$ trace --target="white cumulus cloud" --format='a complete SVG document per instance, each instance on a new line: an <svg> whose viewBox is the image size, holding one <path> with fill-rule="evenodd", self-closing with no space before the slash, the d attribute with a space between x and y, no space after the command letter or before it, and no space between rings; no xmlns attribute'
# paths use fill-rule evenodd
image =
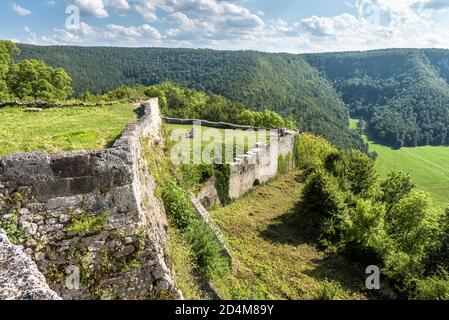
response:
<svg viewBox="0 0 449 320"><path fill-rule="evenodd" d="M13 2L12 7L13 11L22 16L24 16L31 15L32 13L31 11L18 5L14 3Z"/></svg>

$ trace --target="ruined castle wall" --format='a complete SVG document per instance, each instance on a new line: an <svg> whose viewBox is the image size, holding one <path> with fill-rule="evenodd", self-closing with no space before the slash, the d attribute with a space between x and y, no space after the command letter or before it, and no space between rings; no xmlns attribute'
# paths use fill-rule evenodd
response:
<svg viewBox="0 0 449 320"><path fill-rule="evenodd" d="M157 297L179 297L174 285L167 255L167 224L163 205L156 195L154 179L148 168L144 150L148 144L162 144L160 127L162 123L157 98L143 103L144 114L136 123L128 125L120 138L111 149L96 151L65 152L56 154L28 153L0 157L0 220L8 235L24 247L24 251L35 261L39 269L45 276L50 287L64 299L120 298L133 299Z"/></svg>
<svg viewBox="0 0 449 320"><path fill-rule="evenodd" d="M279 137L276 132L271 132L274 136L268 144L263 143L248 151L246 154L238 156L230 166L231 167L229 193L230 199L235 199L239 198L256 186L266 182L278 174L279 157L287 157L293 154L294 145L294 141L297 133L293 131L289 131ZM288 169L293 169L294 165L292 158L288 164Z"/></svg>

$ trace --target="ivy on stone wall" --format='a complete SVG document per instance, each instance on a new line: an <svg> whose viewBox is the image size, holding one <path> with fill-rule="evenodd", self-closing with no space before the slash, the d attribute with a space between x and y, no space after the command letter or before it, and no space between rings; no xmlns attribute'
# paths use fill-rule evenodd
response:
<svg viewBox="0 0 449 320"><path fill-rule="evenodd" d="M220 201L223 206L227 205L231 203L231 199L229 195L230 189L230 173L231 175L230 165L224 164L216 164L215 167L215 172L216 184L215 186L217 190L218 196Z"/></svg>

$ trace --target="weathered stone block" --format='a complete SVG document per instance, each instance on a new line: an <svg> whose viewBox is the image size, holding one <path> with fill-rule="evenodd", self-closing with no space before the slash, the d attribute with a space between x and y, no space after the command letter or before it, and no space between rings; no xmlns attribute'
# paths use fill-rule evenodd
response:
<svg viewBox="0 0 449 320"><path fill-rule="evenodd" d="M26 153L14 155L10 155L0 158L1 167L3 168L3 172L4 178L10 179L23 185L28 185L34 182L39 181L43 182L46 181L52 181L54 178L53 173L50 167L50 158L48 154L38 152L33 153Z"/></svg>
<svg viewBox="0 0 449 320"><path fill-rule="evenodd" d="M44 201L47 199L55 197L62 197L70 194L69 181L68 179L59 179L55 181L39 181L34 183L34 192L36 196L40 201Z"/></svg>
<svg viewBox="0 0 449 320"><path fill-rule="evenodd" d="M132 185L127 185L129 186L120 187L115 189L113 193L113 200L118 212L121 213L127 212L132 210L136 210L138 206Z"/></svg>
<svg viewBox="0 0 449 320"><path fill-rule="evenodd" d="M78 152L62 153L56 154L51 157L51 168L55 176L63 178L69 178L80 177L85 176L89 174L89 170L90 160L89 153L80 151L82 152Z"/></svg>
<svg viewBox="0 0 449 320"><path fill-rule="evenodd" d="M78 195L74 196L64 197L49 199L44 207L49 210L52 210L60 208L65 208L77 206L82 200L82 196Z"/></svg>
<svg viewBox="0 0 449 320"><path fill-rule="evenodd" d="M0 229L0 300L8 299L35 300L60 300L57 294L49 288L44 277L37 267L35 263L25 254L21 248L10 243L6 235Z"/></svg>
<svg viewBox="0 0 449 320"><path fill-rule="evenodd" d="M69 185L70 193L73 194L83 194L90 193L94 191L96 187L95 184L96 179L93 177L81 177L77 178L69 179Z"/></svg>

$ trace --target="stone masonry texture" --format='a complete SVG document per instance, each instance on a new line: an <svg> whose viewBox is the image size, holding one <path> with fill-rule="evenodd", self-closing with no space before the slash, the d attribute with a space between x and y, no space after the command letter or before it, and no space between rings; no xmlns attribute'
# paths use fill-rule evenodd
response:
<svg viewBox="0 0 449 320"><path fill-rule="evenodd" d="M152 99L142 104L143 115L137 122L127 126L122 135L109 150L68 152L49 154L39 152L11 155L0 158L0 221L10 239L23 247L23 252L31 258L45 277L50 288L64 299L129 299L178 298L180 294L174 284L168 257L167 223L163 204L157 196L155 182L147 165L145 150L150 145L158 146L161 142L161 130L162 122L157 99ZM0 268L3 275L6 256L0 254ZM13 298L18 298L22 291L12 291ZM18 263L19 267L29 267L31 263Z"/></svg>

